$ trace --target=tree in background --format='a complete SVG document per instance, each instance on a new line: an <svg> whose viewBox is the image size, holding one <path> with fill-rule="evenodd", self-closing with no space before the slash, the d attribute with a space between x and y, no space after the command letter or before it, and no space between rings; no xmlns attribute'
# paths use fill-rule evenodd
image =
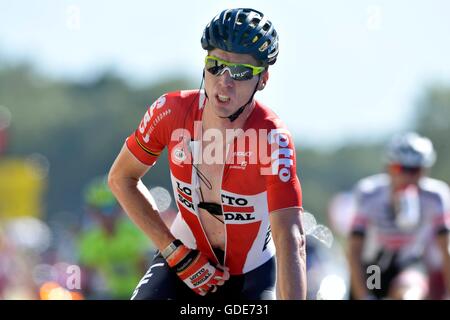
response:
<svg viewBox="0 0 450 320"><path fill-rule="evenodd" d="M137 88L132 87L119 77L107 72L93 81L80 83L51 80L36 74L27 64L13 67L0 67L0 104L8 108L11 112L13 120L10 130L10 145L9 150L12 155L25 156L35 153L45 156L49 164L49 186L46 198L48 218L57 220L71 217L59 217L60 212L73 212L72 216L81 214L82 200L80 196L83 186L93 177L107 171L125 139L146 110L146 106L156 99L162 90L167 91L189 86L185 79L169 79L152 86ZM166 162L160 160L151 176L146 179L149 186L158 185L170 189L170 179Z"/></svg>
<svg viewBox="0 0 450 320"><path fill-rule="evenodd" d="M424 96L417 106L417 115L415 121L416 130L421 134L431 139L437 152L437 161L432 171L432 175L449 183L450 183L450 168L447 159L450 159L450 87L446 87L441 85L435 85L429 87L426 91Z"/></svg>
<svg viewBox="0 0 450 320"><path fill-rule="evenodd" d="M122 146L124 137L130 135L129 128L133 128L145 111L147 105L156 99L160 93L175 90L185 87L196 87L184 79L171 79L140 88L132 87L119 77L108 72L89 82L77 83L59 80L51 80L36 74L29 65L20 65L0 68L0 104L10 109L13 117L10 135L10 153L16 155L43 154L48 160L50 165L47 201L48 206L47 211L50 216L62 211L81 212L80 190L91 178L104 172L109 168L115 155ZM297 142L298 173L302 183L305 208L314 214L319 220L325 223L329 200L339 191L347 190L360 178L383 170L382 153L385 140L366 144L349 144L332 151L321 151L313 148L305 149ZM435 145L438 155L438 159L431 175L450 182L450 169L444 160L450 157L450 149L448 139L450 135L450 88L438 85L427 87L426 93L418 104L415 120L409 127L430 138ZM166 161L159 161L145 182L150 186L158 185L167 189L171 188Z"/></svg>

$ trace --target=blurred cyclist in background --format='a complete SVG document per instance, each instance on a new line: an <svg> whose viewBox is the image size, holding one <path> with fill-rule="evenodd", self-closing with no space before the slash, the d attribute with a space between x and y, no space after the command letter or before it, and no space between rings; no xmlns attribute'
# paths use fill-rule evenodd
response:
<svg viewBox="0 0 450 320"><path fill-rule="evenodd" d="M427 170L434 164L436 156L431 140L414 133L408 133L394 137L387 147L386 156L386 173L363 178L355 187L356 209L349 240L349 263L351 271L352 299L375 299L379 298L398 299L426 299L429 295L427 261L425 253L432 247L439 251L442 270L442 278L448 291L450 287L450 260L448 247L449 243L450 217L450 193L448 185L444 182L427 177ZM369 265L378 265L381 276L378 288L369 288L369 284L376 285L373 271L367 272Z"/></svg>
<svg viewBox="0 0 450 320"><path fill-rule="evenodd" d="M130 294L146 268L145 263L148 259L152 247L150 242L126 217L109 189L106 175L94 179L85 189L84 198L87 212L92 220L91 225L85 230L80 233L78 241L79 257L83 270L83 276L87 276L88 280L84 285L83 291L87 294L87 298L129 299Z"/></svg>

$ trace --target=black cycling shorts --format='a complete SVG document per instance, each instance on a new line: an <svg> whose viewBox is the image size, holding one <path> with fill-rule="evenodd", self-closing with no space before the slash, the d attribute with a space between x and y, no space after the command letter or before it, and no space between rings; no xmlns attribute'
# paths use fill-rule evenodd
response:
<svg viewBox="0 0 450 320"><path fill-rule="evenodd" d="M233 275L226 281L224 285L218 287L216 292L211 292L203 296L198 295L187 286L168 265L166 261L157 250L150 267L136 288L130 300L177 300L202 301L249 300L266 300L275 299L275 258L273 257L261 266L243 275Z"/></svg>
<svg viewBox="0 0 450 320"><path fill-rule="evenodd" d="M367 281L371 274L366 273L367 268L372 265L379 266L381 271L380 278L380 288L368 289L370 294L371 294L378 299L383 299L387 297L392 284L394 280L400 273L408 269L417 271L426 274L424 265L419 257L412 258L401 263L398 260L398 253L380 250L373 261L363 264L363 270L365 273L365 281ZM350 291L350 299L354 299L353 293ZM390 259L382 259L388 255Z"/></svg>

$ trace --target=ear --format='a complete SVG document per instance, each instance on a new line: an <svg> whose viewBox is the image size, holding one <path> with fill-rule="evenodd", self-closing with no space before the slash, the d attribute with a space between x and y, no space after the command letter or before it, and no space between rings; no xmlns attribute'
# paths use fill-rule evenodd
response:
<svg viewBox="0 0 450 320"><path fill-rule="evenodd" d="M268 70L267 70L263 72L260 78L258 86L258 90L260 91L264 89L266 85L269 78L269 74Z"/></svg>

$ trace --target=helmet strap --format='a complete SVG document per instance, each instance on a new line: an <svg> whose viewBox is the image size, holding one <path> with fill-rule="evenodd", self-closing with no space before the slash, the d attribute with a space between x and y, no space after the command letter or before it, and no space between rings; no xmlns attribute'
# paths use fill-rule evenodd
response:
<svg viewBox="0 0 450 320"><path fill-rule="evenodd" d="M202 88L203 84L205 81L205 69L203 69L203 71L202 80L200 85L200 89ZM204 92L206 99L209 99L207 92L206 93L206 88L204 88Z"/></svg>
<svg viewBox="0 0 450 320"><path fill-rule="evenodd" d="M259 85L260 77L261 76L259 73L258 77L258 81L254 89L252 94L247 102L243 105L235 112L231 115L227 117L219 117L225 119L227 118L231 121L229 122L234 122L241 114L244 110L247 105L250 104L253 99L255 94L257 91ZM202 83L200 87L202 86L205 75L205 70L203 70ZM205 88L204 92L207 99L209 99L208 95Z"/></svg>

